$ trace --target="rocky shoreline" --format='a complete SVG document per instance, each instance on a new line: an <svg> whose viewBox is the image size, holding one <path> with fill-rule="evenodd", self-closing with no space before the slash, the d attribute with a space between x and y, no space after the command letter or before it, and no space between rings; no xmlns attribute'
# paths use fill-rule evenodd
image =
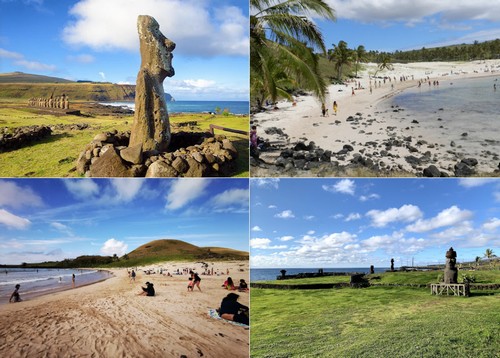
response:
<svg viewBox="0 0 500 358"><path fill-rule="evenodd" d="M485 149L479 158L472 157L463 151L461 145L452 140L448 146L427 141L420 136L404 135L420 125L417 120L407 120L407 126L401 131L395 126L384 125L384 121L379 120L370 114L366 116L359 112L344 119L352 129L367 139L376 131L384 132L383 139L361 140L336 139L332 141L331 149L320 148L315 142L303 137L295 143L290 143L290 138L283 128L269 127L264 129L265 142L261 147L259 158L251 158L252 176L349 176L355 173L360 176L375 176L462 177L486 174L496 176L500 176L500 161L499 154ZM497 167L491 172L485 173L478 169L478 163L497 162ZM342 120L332 119L327 125L331 128L323 133L335 132L335 127L341 124ZM499 141L485 140L485 145L500 144ZM394 107L390 110L395 113L401 113L405 109ZM260 121L255 118L251 123L258 126ZM462 133L462 140L467 140L467 133ZM318 122L311 126L321 126Z"/></svg>

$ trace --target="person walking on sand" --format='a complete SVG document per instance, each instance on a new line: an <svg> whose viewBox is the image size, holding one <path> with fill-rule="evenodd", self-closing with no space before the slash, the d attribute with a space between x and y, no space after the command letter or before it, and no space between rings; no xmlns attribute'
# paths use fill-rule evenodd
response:
<svg viewBox="0 0 500 358"><path fill-rule="evenodd" d="M354 87L352 87L352 96L356 95L355 94Z"/></svg>
<svg viewBox="0 0 500 358"><path fill-rule="evenodd" d="M338 107L337 103L335 100L333 103L333 110L335 115L337 115Z"/></svg>
<svg viewBox="0 0 500 358"><path fill-rule="evenodd" d="M136 274L134 270L132 270L131 275L131 283L132 281L135 282Z"/></svg>
<svg viewBox="0 0 500 358"><path fill-rule="evenodd" d="M326 109L324 101L321 106L322 116L323 117L327 116L326 115Z"/></svg>
<svg viewBox="0 0 500 358"><path fill-rule="evenodd" d="M15 289L11 295L9 299L9 303L18 302L22 301L20 297L19 292L20 284L17 284L15 287Z"/></svg>

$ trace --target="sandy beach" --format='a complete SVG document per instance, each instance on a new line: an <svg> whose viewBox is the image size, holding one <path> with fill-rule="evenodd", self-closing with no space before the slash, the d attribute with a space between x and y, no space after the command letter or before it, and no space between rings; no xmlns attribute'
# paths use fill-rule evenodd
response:
<svg viewBox="0 0 500 358"><path fill-rule="evenodd" d="M201 263L167 263L139 268L135 282L131 283L126 269L112 269L115 276L105 281L12 304L0 304L0 355L4 357L241 357L249 357L249 329L209 317L209 309L218 308L221 300L230 292L220 287L227 277L226 271L236 283L242 278L249 282L249 267L246 261L209 263L209 269L214 268L214 273L221 272L220 276L200 275L202 293L196 287L194 292L187 292L188 274L170 276L157 274L146 275L145 270L150 269L158 272L160 268L171 273L178 269L189 268L201 274L204 270ZM146 281L153 282L156 290L156 297L137 296ZM249 306L249 293L239 293L239 303Z"/></svg>
<svg viewBox="0 0 500 358"><path fill-rule="evenodd" d="M420 80L422 89L436 88L435 81L439 81L439 87L451 86L453 82L461 79L500 75L500 60L466 62L442 62L395 64L392 70L377 71L376 63L364 64L366 70L359 72L357 82L347 82L343 85L329 85L326 104L329 113L324 118L321 113L321 103L311 95L295 97L296 105L283 100L277 104L277 108L254 114L251 119L252 124L257 126L258 135L272 146L261 153L262 162L252 165L252 176L323 176L316 163L312 162L306 164L308 171L282 160L277 166L273 165L283 149L292 148L300 141L308 145L312 140L316 147L332 152L333 174L349 175L349 171L340 172L334 167L341 168L359 162L370 169L369 174L392 175L399 173L421 176L424 169L433 164L443 175L455 176L454 168L462 159L473 158L479 162L473 166L476 173L491 173L498 168L500 143L497 137L498 129L493 126L483 132L474 134L479 140L467 140L467 128L453 128L452 118L446 118L446 108L443 113L436 113L433 122L420 123L404 112L404 108L391 108L386 100L411 89L416 89ZM338 114L333 114L332 101L338 102ZM363 172L357 171L355 176L363 176ZM304 162L299 161L299 166L303 166ZM327 171L326 177L332 173Z"/></svg>

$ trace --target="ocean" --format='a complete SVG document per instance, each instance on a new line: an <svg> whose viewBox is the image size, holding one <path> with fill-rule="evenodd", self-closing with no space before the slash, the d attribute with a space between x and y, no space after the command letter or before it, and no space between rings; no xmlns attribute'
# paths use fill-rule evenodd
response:
<svg viewBox="0 0 500 358"><path fill-rule="evenodd" d="M167 108L169 113L203 113L216 112L217 107L222 111L226 109L233 114L243 115L249 113L249 101L175 101L173 102L167 102ZM115 101L116 102L102 102L99 104L122 107L135 110L135 102Z"/></svg>
<svg viewBox="0 0 500 358"><path fill-rule="evenodd" d="M271 280L276 280L276 277L281 275L280 271L284 268L251 268L250 273L250 280L251 282ZM369 273L369 268L365 267L361 268L323 268L323 272L330 272ZM319 271L315 268L286 268L286 274L291 275L301 273L314 273ZM381 273L391 268L379 268L375 267L374 270L377 273Z"/></svg>
<svg viewBox="0 0 500 358"><path fill-rule="evenodd" d="M451 79L444 77L439 81L439 86L424 84L419 88L412 88L405 91L384 102L386 106L399 106L405 110L399 116L408 116L422 124L429 130L430 134L441 135L454 140L458 139L467 145L474 143L478 145L485 145L485 140L498 141L498 133L500 129L499 113L500 103L500 75L467 79ZM467 133L466 138L462 137L461 133ZM497 90L493 89L496 84Z"/></svg>
<svg viewBox="0 0 500 358"><path fill-rule="evenodd" d="M42 269L2 268L0 271L0 304L8 303L10 296L14 290L16 283L21 285L19 292L21 299L24 300L58 291L64 290L72 288L72 275L75 274L75 285L76 287L97 282L105 279L111 277L108 271L68 269Z"/></svg>

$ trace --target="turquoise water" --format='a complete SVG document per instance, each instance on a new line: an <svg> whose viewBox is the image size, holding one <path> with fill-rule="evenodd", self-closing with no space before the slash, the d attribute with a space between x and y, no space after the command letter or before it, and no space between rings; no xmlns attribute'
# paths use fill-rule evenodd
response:
<svg viewBox="0 0 500 358"><path fill-rule="evenodd" d="M22 300L24 300L58 291L73 288L72 275L75 274L75 285L76 287L97 282L112 276L107 271L91 270L65 269L33 269L11 268L2 268L0 271L0 304L8 303L10 296L14 290L16 283L21 285L19 292Z"/></svg>
<svg viewBox="0 0 500 358"><path fill-rule="evenodd" d="M235 114L249 114L249 101L176 101L174 102L167 102L167 108L170 113L201 113L216 112L216 108L220 108L220 110L228 109L229 112ZM132 109L136 108L134 102L122 102L119 101L115 102L104 102L101 104L118 106Z"/></svg>

